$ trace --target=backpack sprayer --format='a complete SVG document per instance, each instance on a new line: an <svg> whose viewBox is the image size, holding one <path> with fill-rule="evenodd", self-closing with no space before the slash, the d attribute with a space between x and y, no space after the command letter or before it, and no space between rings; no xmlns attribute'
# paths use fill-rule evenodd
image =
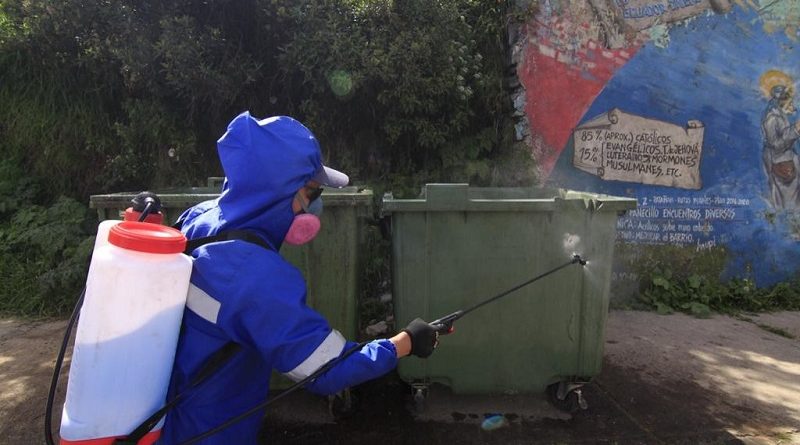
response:
<svg viewBox="0 0 800 445"><path fill-rule="evenodd" d="M179 231L160 225L160 203L156 195L144 193L133 200L134 206L125 212L125 219L133 224L105 221L99 226L95 250L104 249L98 256L96 267L94 255L87 284L80 296L68 324L56 362L45 413L45 437L47 445L54 445L51 428L53 401L64 356L72 329L80 310L82 320L76 339L76 345L83 336L87 341L74 351L62 423L60 445L150 445L157 440L164 415L182 399L183 392L164 403L183 307L191 265L191 260L181 254L187 242ZM92 301L82 309L86 296L101 291L114 293L114 279L102 281L103 265L128 261L133 275L128 280L146 278L149 292L159 292L164 297L175 300L166 320L151 333L166 334L167 340L154 348L145 338L124 338L115 345L116 337L104 344L93 337L115 328L118 323L107 320L90 308L98 302ZM185 441L181 445L194 444L264 409L312 381L366 345L362 342L325 364L307 377L266 401L212 429ZM441 335L453 333L455 321L483 306L498 300L572 264L586 265L587 261L575 253L569 261L488 299L435 320L429 323ZM231 342L211 356L190 383L191 388L200 385L216 372L240 348ZM100 351L112 349L118 351L111 357L130 364L129 349L145 360L132 372L114 363L81 367L81 362L102 357ZM131 287L127 294L123 290L113 310L126 310L125 300L135 301L142 289ZM168 276L177 274L184 276L177 283L184 291L165 287L157 281L159 275ZM92 404L101 400L107 405L109 400L119 406L102 413ZM152 362L169 362L160 369L152 370ZM146 314L140 314L139 320L155 315L151 307ZM152 413L143 423L137 420ZM235 237L252 242L245 235ZM172 268L164 268L165 264L173 264ZM106 324L102 330L94 326ZM156 223L143 225L142 221Z"/></svg>
<svg viewBox="0 0 800 445"><path fill-rule="evenodd" d="M138 421L163 403L170 375L192 267L191 259L182 254L187 239L177 230L161 225L160 202L153 193L142 193L133 200L133 207L126 210L125 221L104 220L99 225L85 287L81 293L68 323L55 365L45 412L45 438L48 445L54 445L51 429L53 403L64 356L72 330L80 313L61 424L60 444L104 445L113 443L114 437L127 434ZM143 443L150 444L157 438L157 432L150 434Z"/></svg>

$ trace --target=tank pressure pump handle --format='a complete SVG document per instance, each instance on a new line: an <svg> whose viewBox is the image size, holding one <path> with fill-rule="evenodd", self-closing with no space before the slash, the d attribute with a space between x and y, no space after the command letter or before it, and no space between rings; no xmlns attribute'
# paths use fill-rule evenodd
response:
<svg viewBox="0 0 800 445"><path fill-rule="evenodd" d="M148 191L144 191L136 195L131 201L133 211L140 213L139 220L140 222L145 220L149 214L156 214L160 212L162 207L161 201L157 194Z"/></svg>
<svg viewBox="0 0 800 445"><path fill-rule="evenodd" d="M151 212L157 212L161 210L161 201L157 194L147 191L143 191L145 192L141 192L132 198L130 202L134 211L139 212L143 212L147 206L151 206Z"/></svg>

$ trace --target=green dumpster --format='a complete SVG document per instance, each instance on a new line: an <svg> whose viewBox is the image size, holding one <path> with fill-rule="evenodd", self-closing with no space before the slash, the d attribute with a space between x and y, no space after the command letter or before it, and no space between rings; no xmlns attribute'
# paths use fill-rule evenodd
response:
<svg viewBox="0 0 800 445"><path fill-rule="evenodd" d="M427 184L420 199L395 199L388 195L383 198L382 213L391 217L393 300L398 327L417 317L430 321L488 299L569 261L575 253L589 260L586 266L570 265L489 305L484 306L455 323L455 333L441 339L439 349L428 359L411 358L400 362L398 370L401 378L416 388L423 388L432 383L446 384L457 394L512 394L544 391L548 386L568 393L600 372L601 367L617 216L636 205L635 199L560 190L551 191L531 188L477 188L462 184Z"/></svg>
<svg viewBox="0 0 800 445"><path fill-rule="evenodd" d="M281 252L283 256L302 271L307 283L308 290L307 303L326 317L332 326L349 339L356 339L358 332L358 298L361 275L361 262L360 255L364 240L365 222L373 217L372 213L373 191L357 187L347 187L342 189L326 189L323 196L324 210L321 218L322 227L315 240L304 246L283 245ZM198 187L194 188L155 190L161 201L165 224L172 224L183 211L193 205L219 196L220 187ZM119 219L137 192L124 192L90 196L90 207L96 209L100 220ZM288 385L287 381L280 379L272 386L280 388Z"/></svg>

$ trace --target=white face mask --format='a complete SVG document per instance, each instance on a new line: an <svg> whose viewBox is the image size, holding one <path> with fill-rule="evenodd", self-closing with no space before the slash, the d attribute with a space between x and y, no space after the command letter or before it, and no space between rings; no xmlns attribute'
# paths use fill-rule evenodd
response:
<svg viewBox="0 0 800 445"><path fill-rule="evenodd" d="M319 216L321 215L323 207L321 197L316 198L307 206L299 191L295 198L302 206L303 211L295 216L289 229L285 237L284 241L291 245L303 245L313 240L317 235L321 227L321 222Z"/></svg>

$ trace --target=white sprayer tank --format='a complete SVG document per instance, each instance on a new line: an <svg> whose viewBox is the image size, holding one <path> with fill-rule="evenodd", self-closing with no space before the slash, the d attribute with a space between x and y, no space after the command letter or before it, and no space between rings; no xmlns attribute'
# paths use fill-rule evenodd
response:
<svg viewBox="0 0 800 445"><path fill-rule="evenodd" d="M184 309L192 266L191 258L182 254L187 240L179 231L165 226L143 222L125 221L110 224L97 234L104 237L107 229L108 239L96 242L89 270L84 300L77 328L60 431L61 445L106 445L132 432L139 424L164 405ZM159 437L160 424L139 443L151 444Z"/></svg>

